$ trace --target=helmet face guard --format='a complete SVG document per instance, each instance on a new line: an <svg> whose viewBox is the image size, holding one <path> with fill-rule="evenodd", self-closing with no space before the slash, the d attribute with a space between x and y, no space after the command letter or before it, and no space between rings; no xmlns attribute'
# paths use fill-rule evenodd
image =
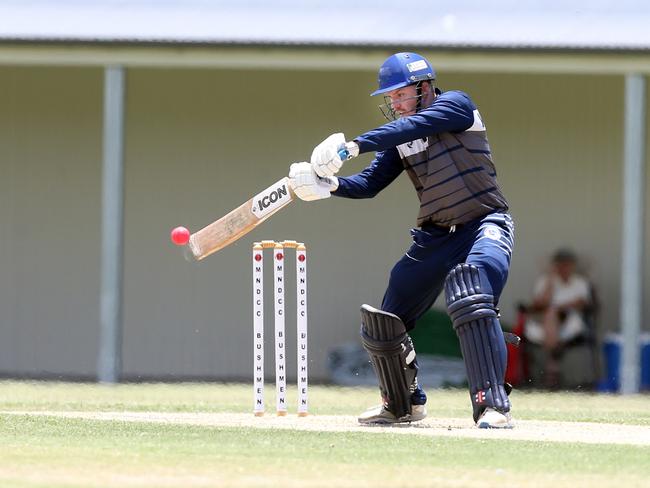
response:
<svg viewBox="0 0 650 488"><path fill-rule="evenodd" d="M436 77L435 71L427 60L423 57L414 53L403 52L395 54L386 59L380 68L378 75L378 89L370 95L373 96L384 94L409 85L416 85L418 101L416 111L421 110L421 99L422 95L421 86L421 82L426 81L433 82ZM395 111L389 98L384 96L385 103L379 106L383 115L390 121L395 120L400 116Z"/></svg>
<svg viewBox="0 0 650 488"><path fill-rule="evenodd" d="M396 111L393 105L393 100L387 95L383 95L384 103L379 105L379 108L382 114L388 121L392 121L396 120L401 117L401 114ZM422 101L423 94L421 88L421 82L417 82L417 93L415 96L400 100L402 103L407 101L416 99L417 103L415 111L417 112L421 109Z"/></svg>

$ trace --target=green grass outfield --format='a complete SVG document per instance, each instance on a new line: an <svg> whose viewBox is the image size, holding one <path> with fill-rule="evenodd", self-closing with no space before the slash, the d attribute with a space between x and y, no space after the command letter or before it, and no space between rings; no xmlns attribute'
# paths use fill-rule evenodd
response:
<svg viewBox="0 0 650 488"><path fill-rule="evenodd" d="M309 431L238 426L183 425L172 421L161 423L143 421L95 420L57 416L62 412L151 412L172 414L240 414L252 417L252 385L220 384L132 384L113 386L85 384L0 381L0 472L0 487L257 487L435 487L614 487L647 486L650 478L650 445L610 444L605 436L601 443L555 442L491 438L489 432L479 439L432 435L402 435L419 429L378 431ZM605 395L525 393L515 392L512 396L516 420L569 421L608 424L650 427L650 397L644 395L627 397ZM352 389L315 386L310 388L310 403L313 416L342 415L352 417L379 399L375 388ZM469 400L466 390L429 391L429 417L443 420L469 417ZM294 399L296 394L290 390L287 398ZM267 401L272 404L272 386Z"/></svg>

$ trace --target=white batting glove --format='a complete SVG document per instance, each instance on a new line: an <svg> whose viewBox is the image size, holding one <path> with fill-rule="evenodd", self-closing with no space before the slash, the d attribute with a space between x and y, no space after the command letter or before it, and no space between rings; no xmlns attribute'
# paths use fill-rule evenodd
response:
<svg viewBox="0 0 650 488"><path fill-rule="evenodd" d="M342 166L343 161L359 155L359 148L357 144L353 142L346 143L345 137L343 133L334 133L318 145L313 151L311 157L311 163L318 176L323 177L331 176L338 172ZM345 148L346 156L343 160L338 152Z"/></svg>
<svg viewBox="0 0 650 488"><path fill-rule="evenodd" d="M338 188L338 179L334 176L323 178L319 177L315 172L311 164L307 162L294 163L290 166L289 179L289 184L291 188L298 197L305 201L312 201L331 197L330 193Z"/></svg>

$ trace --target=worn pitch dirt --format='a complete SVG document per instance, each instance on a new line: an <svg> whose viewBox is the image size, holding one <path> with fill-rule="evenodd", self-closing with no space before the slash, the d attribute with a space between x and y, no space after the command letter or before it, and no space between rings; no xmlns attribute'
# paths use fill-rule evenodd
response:
<svg viewBox="0 0 650 488"><path fill-rule="evenodd" d="M359 432L381 434L415 435L445 437L485 439L503 439L548 442L560 442L602 444L622 444L646 446L650 444L650 426L644 426L598 423L519 420L515 422L515 428L506 430L502 429L485 430L476 428L470 419L448 418L428 418L417 423L386 427L366 426L359 425L354 416L312 415L305 417L297 417L294 413L282 418L269 413L262 417L256 417L252 414L230 413L178 413L156 412L81 412L59 411L40 411L36 412L3 412L19 415L50 416L107 421L142 422L214 427L236 427L309 431L344 432Z"/></svg>

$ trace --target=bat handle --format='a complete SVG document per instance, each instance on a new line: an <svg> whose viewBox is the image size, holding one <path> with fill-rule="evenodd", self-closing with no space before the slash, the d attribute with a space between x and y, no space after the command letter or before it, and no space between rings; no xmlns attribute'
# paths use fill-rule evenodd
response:
<svg viewBox="0 0 650 488"><path fill-rule="evenodd" d="M338 155L342 161L346 161L346 160L350 159L350 154L348 150L344 145L343 147L339 148L338 153Z"/></svg>

